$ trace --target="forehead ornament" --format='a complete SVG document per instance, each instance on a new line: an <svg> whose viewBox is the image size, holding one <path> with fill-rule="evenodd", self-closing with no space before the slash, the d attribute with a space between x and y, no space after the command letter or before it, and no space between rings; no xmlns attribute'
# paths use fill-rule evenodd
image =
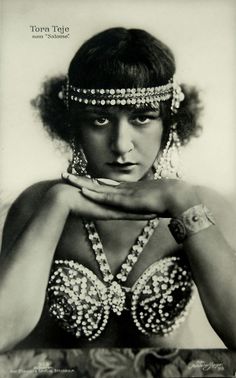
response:
<svg viewBox="0 0 236 378"><path fill-rule="evenodd" d="M181 101L184 101L184 94L180 86L173 76L167 84L153 87L133 88L112 88L108 89L100 88L101 89L93 88L79 88L69 83L69 79L68 79L65 87L59 92L58 97L63 100L68 109L71 101L86 105L109 106L133 106L137 107L150 106L154 108L159 108L159 103L162 101L166 101L172 98L171 105L171 109L172 113L177 113Z"/></svg>

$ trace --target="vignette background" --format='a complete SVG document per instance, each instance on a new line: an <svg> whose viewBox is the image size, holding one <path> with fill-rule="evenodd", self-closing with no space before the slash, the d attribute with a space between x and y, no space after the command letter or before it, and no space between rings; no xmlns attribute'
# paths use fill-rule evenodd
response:
<svg viewBox="0 0 236 378"><path fill-rule="evenodd" d="M223 194L236 205L235 193L236 189L235 174L236 151L235 140L235 100L236 32L236 4L234 0L118 0L70 0L66 2L61 0L42 0L35 2L28 0L1 0L1 19L0 47L1 51L0 68L1 93L0 98L0 222L2 226L9 205L19 193L34 182L58 177L66 169L70 151L63 151L63 146L50 140L30 105L30 100L36 96L40 89L41 82L47 77L66 73L71 58L82 43L96 33L107 28L117 26L144 28L162 40L173 49L177 62L177 75L180 82L195 85L200 89L205 109L202 119L203 133L200 138L193 139L183 152L185 178L191 182L209 186ZM41 361L51 361L54 367L67 362L72 368L78 364L78 352L67 352L66 358L62 351L53 354L30 351L28 355L14 354L8 355L5 360L0 360L0 368L5 363L5 370L14 367L36 366ZM36 39L32 37L31 24L40 27L50 27L56 25L70 28L69 38L50 38ZM164 372L158 370L159 376L182 376L194 358L198 358L199 354L180 355L185 365L172 361L181 354L177 353L168 360L172 366ZM113 351L97 352L102 354L102 359L98 356L101 366L91 357L97 372L105 372L110 356L114 363ZM115 372L123 362L125 370L128 366L124 359L125 351L116 353L116 362L113 377L118 377ZM214 361L223 361L225 366L232 370L233 353L229 358L226 354L215 356ZM213 356L203 354L199 357L208 362L213 361ZM127 352L127 361L131 361L131 368L136 357ZM162 358L156 357L159 364L163 363Z"/></svg>

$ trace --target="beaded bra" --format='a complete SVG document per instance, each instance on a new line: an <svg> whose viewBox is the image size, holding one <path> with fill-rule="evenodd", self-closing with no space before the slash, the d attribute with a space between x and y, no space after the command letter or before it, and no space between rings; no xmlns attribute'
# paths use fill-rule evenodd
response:
<svg viewBox="0 0 236 378"><path fill-rule="evenodd" d="M96 339L106 327L111 312L120 317L124 311L129 311L138 330L145 335L155 334L161 336L166 336L171 333L184 321L193 298L193 280L186 261L177 256L165 257L153 263L144 271L131 288L124 285L130 271L159 223L158 219L148 221L148 222L132 247L118 274L114 277L111 272L99 237L93 222L84 222L90 242L103 277L103 282L90 270L81 264L72 260L55 260L52 269L48 285L47 298L49 306L49 312L57 321L61 327L77 337L86 336L90 341Z"/></svg>

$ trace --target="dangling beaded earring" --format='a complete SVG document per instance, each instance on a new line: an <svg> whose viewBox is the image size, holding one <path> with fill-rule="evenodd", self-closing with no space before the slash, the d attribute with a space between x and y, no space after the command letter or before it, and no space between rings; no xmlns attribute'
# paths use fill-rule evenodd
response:
<svg viewBox="0 0 236 378"><path fill-rule="evenodd" d="M161 157L157 157L153 165L154 173L154 179L167 178L176 178L180 179L182 176L180 168L180 151L181 145L176 128L176 124L171 126L168 140L166 145L162 153Z"/></svg>
<svg viewBox="0 0 236 378"><path fill-rule="evenodd" d="M177 125L175 122L171 127L168 140L166 145L160 157L158 156L155 161L153 165L154 179L167 178L176 178L180 179L182 176L180 164L181 163L180 158L181 143L177 131ZM185 97L180 85L175 81L175 74L172 79L172 91L171 112L174 116L178 111L181 103Z"/></svg>
<svg viewBox="0 0 236 378"><path fill-rule="evenodd" d="M73 139L71 143L72 153L72 159L73 160L69 161L69 165L67 171L68 173L77 174L81 176L83 176L87 175L87 160L82 147L80 146L76 147L75 144L74 140Z"/></svg>

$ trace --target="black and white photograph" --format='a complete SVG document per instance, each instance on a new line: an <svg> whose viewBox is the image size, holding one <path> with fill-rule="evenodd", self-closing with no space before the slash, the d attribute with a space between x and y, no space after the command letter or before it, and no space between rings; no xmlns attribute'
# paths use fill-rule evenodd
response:
<svg viewBox="0 0 236 378"><path fill-rule="evenodd" d="M157 378L182 377L236 377L236 372L236 138L235 125L236 77L236 4L234 0L146 0L78 0L58 1L1 0L0 77L1 86L0 107L0 240L0 377L7 377Z"/></svg>

